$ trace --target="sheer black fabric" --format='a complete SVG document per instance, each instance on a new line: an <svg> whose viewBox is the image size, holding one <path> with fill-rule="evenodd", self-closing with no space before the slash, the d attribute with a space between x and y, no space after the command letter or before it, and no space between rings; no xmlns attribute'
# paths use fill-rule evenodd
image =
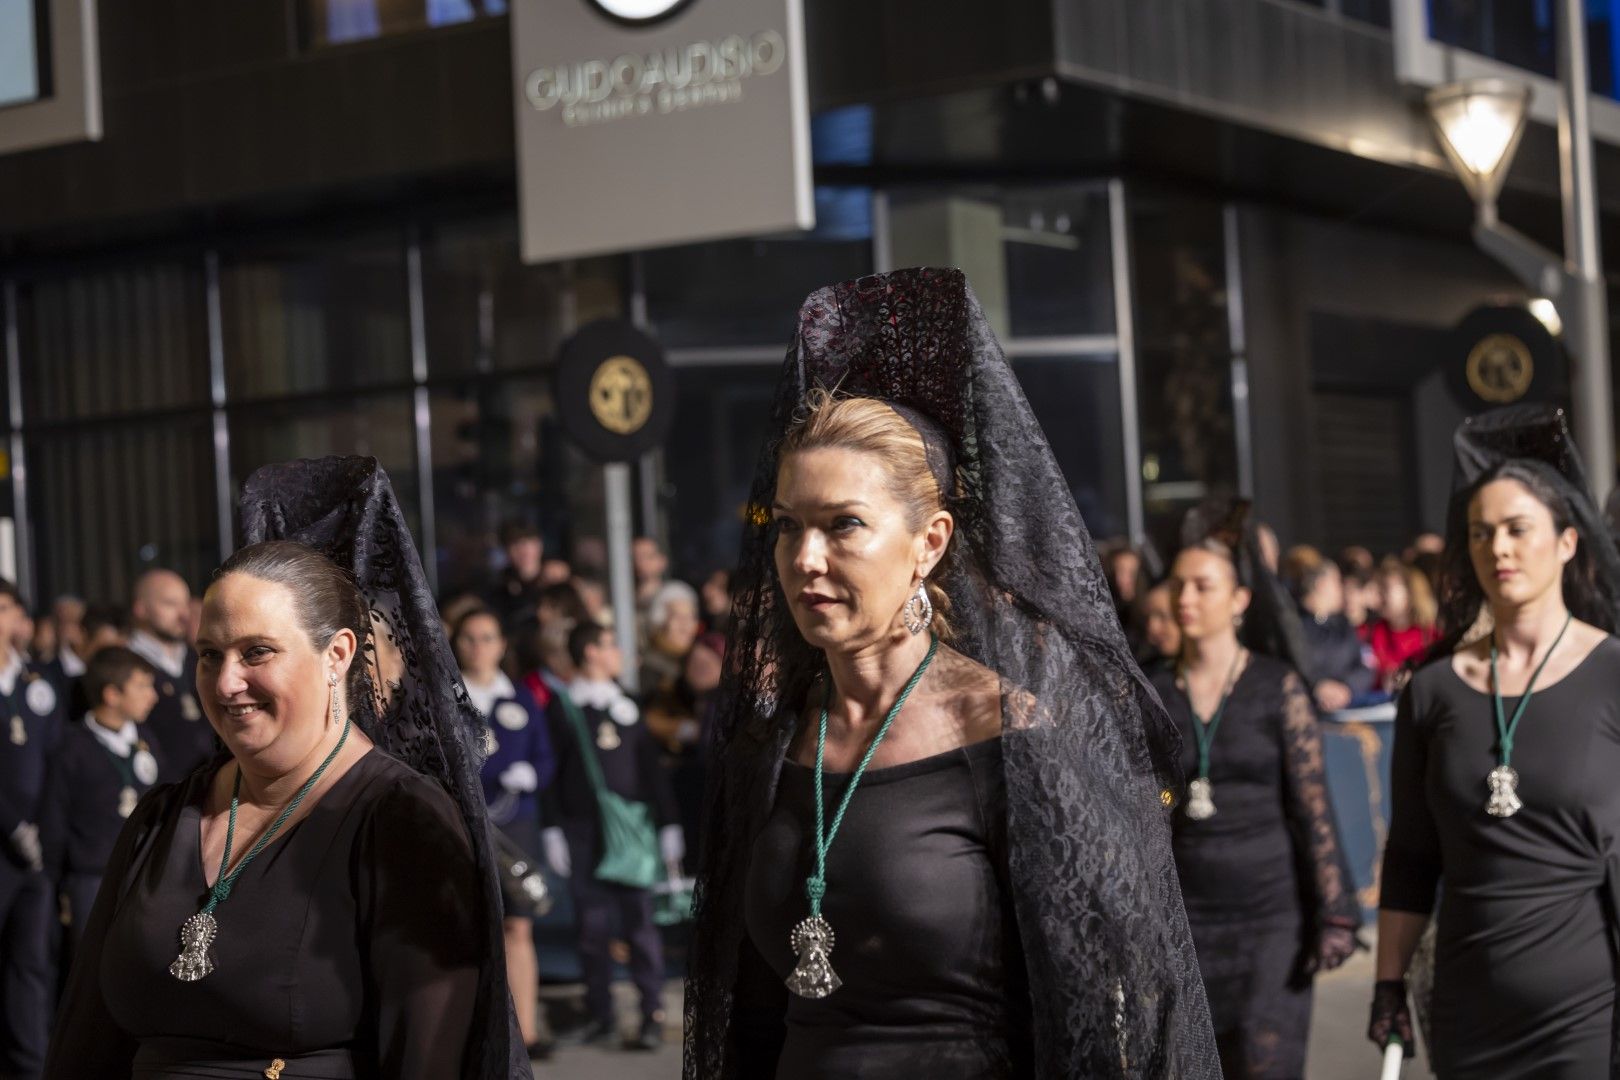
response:
<svg viewBox="0 0 1620 1080"><path fill-rule="evenodd" d="M287 538L314 548L351 573L372 609L374 632L363 648L368 663L352 665L349 701L354 718L378 748L445 786L466 824L478 866L479 895L465 898L477 907L484 959L473 1017L478 1046L469 1059L468 1077L489 1079L532 1076L527 1054L513 1016L506 980L502 924L503 902L481 783L485 723L468 698L421 563L385 471L372 457L330 457L265 466L245 483L240 508L244 543ZM423 876L432 876L433 866L424 862Z"/></svg>
<svg viewBox="0 0 1620 1080"><path fill-rule="evenodd" d="M1208 1013L1171 857L1168 806L1181 789L1179 736L1128 652L1093 545L1030 407L960 271L915 269L848 282L813 293L801 310L798 338L785 365L773 413L774 438L760 456L734 589L734 617L712 750L714 760L686 1002L685 1076L690 1080L741 1076L733 1012L755 1005L734 995L740 967L757 969L761 959L744 938L743 898L751 844L773 804L794 717L825 661L799 637L775 578L770 513L777 478L777 442L809 390L818 386L904 405L933 419L950 439L955 460L955 551L934 575L949 595L957 649L999 675L1003 690L1003 748L1011 903L1028 967L1035 1072L1042 1076L1201 1078L1218 1075Z"/></svg>
<svg viewBox="0 0 1620 1080"><path fill-rule="evenodd" d="M1178 811L1174 823L1174 849L1184 896L1229 1080L1285 1080L1303 1075L1311 1014L1312 976L1318 935L1326 925L1357 926L1361 914L1335 828L1325 778L1321 736L1309 695L1300 676L1286 664L1254 654L1235 683L1210 749L1210 776L1217 813L1199 822ZM1190 773L1197 764L1192 708L1173 671L1155 675L1154 684L1184 735L1184 764Z"/></svg>

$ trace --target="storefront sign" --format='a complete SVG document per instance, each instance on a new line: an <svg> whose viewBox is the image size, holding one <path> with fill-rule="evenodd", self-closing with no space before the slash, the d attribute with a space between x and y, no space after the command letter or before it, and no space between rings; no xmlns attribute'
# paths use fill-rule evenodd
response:
<svg viewBox="0 0 1620 1080"><path fill-rule="evenodd" d="M580 447L600 462L632 461L663 443L674 417L674 379L657 342L625 320L603 319L587 325L564 343L558 359L556 396L557 415L564 428Z"/></svg>
<svg viewBox="0 0 1620 1080"><path fill-rule="evenodd" d="M801 0L521 0L511 8L523 257L529 263L814 226Z"/></svg>

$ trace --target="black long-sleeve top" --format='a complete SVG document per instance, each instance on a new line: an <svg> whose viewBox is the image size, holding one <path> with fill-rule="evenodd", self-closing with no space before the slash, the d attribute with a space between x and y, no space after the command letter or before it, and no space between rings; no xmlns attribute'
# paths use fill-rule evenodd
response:
<svg viewBox="0 0 1620 1080"><path fill-rule="evenodd" d="M465 825L442 788L375 748L335 782L309 814L263 850L216 911L215 971L197 983L183 982L170 975L182 922L200 909L209 891L200 854L200 828L210 776L206 770L150 793L133 814L113 853L59 1012L45 1075L50 1080L96 1077L226 1075L258 1075L278 1057L290 1064L286 1075L384 1077L394 1080L435 1080L464 1075L485 937L479 918L477 871Z"/></svg>

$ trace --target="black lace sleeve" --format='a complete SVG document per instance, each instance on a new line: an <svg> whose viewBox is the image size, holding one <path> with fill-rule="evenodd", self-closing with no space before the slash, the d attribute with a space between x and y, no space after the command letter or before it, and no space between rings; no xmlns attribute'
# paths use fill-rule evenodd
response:
<svg viewBox="0 0 1620 1080"><path fill-rule="evenodd" d="M1391 776L1391 819L1383 864L1380 909L1428 915L1432 911L1440 874L1439 840L1428 802L1424 782L1428 753L1428 733L1417 721L1415 679L1402 693L1397 710Z"/></svg>
<svg viewBox="0 0 1620 1080"><path fill-rule="evenodd" d="M1301 862L1309 870L1311 895L1315 906L1313 923L1318 926L1330 920L1340 924L1360 925L1359 905L1345 868L1346 863L1337 835L1325 780L1322 740L1308 691L1299 675L1290 671L1282 683L1281 735L1283 744L1285 809L1299 843Z"/></svg>

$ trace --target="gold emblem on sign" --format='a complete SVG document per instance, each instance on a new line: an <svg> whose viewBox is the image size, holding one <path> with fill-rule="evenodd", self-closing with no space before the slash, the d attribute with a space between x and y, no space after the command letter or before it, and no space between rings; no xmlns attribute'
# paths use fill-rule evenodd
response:
<svg viewBox="0 0 1620 1080"><path fill-rule="evenodd" d="M597 421L605 428L619 435L629 435L641 429L652 415L653 397L651 379L645 367L638 361L628 355L616 355L602 362L593 375L589 389L590 408Z"/></svg>
<svg viewBox="0 0 1620 1080"><path fill-rule="evenodd" d="M1467 357L1465 370L1468 385L1481 399L1496 404L1507 404L1518 400L1528 391L1534 375L1534 363L1528 346L1517 336L1500 332L1487 335L1474 346Z"/></svg>

